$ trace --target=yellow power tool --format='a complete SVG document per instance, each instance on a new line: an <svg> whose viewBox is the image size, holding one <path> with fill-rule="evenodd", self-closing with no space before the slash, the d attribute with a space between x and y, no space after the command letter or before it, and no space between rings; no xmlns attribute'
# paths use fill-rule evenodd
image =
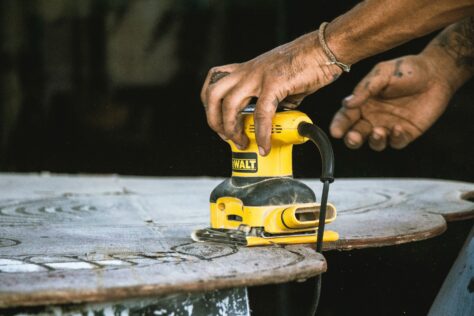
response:
<svg viewBox="0 0 474 316"><path fill-rule="evenodd" d="M255 136L254 106L249 106L242 112L244 130L250 141L249 146L244 150L239 150L232 141L228 141L232 150L232 177L219 184L211 193L210 202L211 227L193 232L192 237L195 241L210 241L250 246L280 244L314 243L318 241L335 241L339 235L333 231L324 231L324 224L332 222L336 217L336 208L327 201L329 185L333 180L334 156L330 141L324 132L312 122L306 114L293 110L283 110L276 113L273 120L271 137L272 149L267 156L260 156ZM317 203L314 192L305 184L293 178L292 163L292 149L294 144L302 144L311 139L319 149L321 155L323 191L321 203ZM318 242L318 248L322 248L322 242Z"/></svg>

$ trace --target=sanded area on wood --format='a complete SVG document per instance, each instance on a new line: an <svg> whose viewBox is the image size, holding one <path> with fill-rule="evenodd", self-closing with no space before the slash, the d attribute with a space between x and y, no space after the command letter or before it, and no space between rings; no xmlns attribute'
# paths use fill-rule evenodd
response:
<svg viewBox="0 0 474 316"><path fill-rule="evenodd" d="M460 253L443 284L430 310L429 315L432 316L455 315L474 315L474 227L473 227Z"/></svg>
<svg viewBox="0 0 474 316"><path fill-rule="evenodd" d="M209 192L220 180L163 179L159 180L133 179L134 185L130 188L116 177L19 176L1 175L0 180L0 307L70 303L89 301L111 301L125 298L161 295L263 284L285 282L314 276L326 271L325 259L312 249L302 246L248 248L208 243L193 243L189 236L192 230L208 224L208 200Z"/></svg>
<svg viewBox="0 0 474 316"><path fill-rule="evenodd" d="M0 306L12 306L24 304L69 303L73 301L101 301L143 296L282 282L314 276L326 270L324 259L307 246L299 246L246 248L206 243L193 243L189 236L193 229L209 226L209 193L222 179L190 178L167 178L99 177L16 175L2 174L0 178ZM340 232L341 239L325 249L346 249L384 246L425 239L442 233L446 227L445 218L466 218L474 215L474 203L460 199L462 195L474 191L474 184L448 181L398 179L337 180L331 187L329 199L338 208L339 217L326 227ZM304 180L320 195L321 183L317 180Z"/></svg>

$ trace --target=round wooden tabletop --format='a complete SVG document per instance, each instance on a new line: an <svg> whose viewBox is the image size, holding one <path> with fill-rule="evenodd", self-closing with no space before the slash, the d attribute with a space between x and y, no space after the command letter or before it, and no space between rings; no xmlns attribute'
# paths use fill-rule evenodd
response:
<svg viewBox="0 0 474 316"><path fill-rule="evenodd" d="M308 278L324 272L327 267L324 258L307 245L259 247L249 248L209 243L193 243L189 236L192 230L209 226L208 202L210 191L222 180L202 178L143 178L108 176L23 175L1 174L0 179L0 307L93 301L107 301L125 298L275 283ZM450 181L398 179L336 180L331 187L329 199L338 209L338 218L326 228L340 232L340 241L327 245L325 249L349 249L390 245L424 239L440 234L446 229L446 220L474 217L474 204L464 199L474 193L474 184ZM319 196L320 184L318 180L305 180Z"/></svg>
<svg viewBox="0 0 474 316"><path fill-rule="evenodd" d="M0 307L122 300L126 298L150 296L284 282L307 278L320 274L327 269L324 257L309 247L301 246L248 248L208 243L194 243L190 237L191 230L208 226L208 201L210 190L220 181L201 179L126 179L110 177L22 176L5 174L0 176Z"/></svg>
<svg viewBox="0 0 474 316"><path fill-rule="evenodd" d="M332 223L327 225L327 229L336 230L340 235L340 239L336 242L326 245L325 250L333 249L344 250L373 247L387 246L431 238L444 232L446 228L446 222L465 219L474 217L474 203L467 200L474 195L474 184L462 182L424 179L343 179L335 181L331 188L329 199L338 208L338 218ZM318 193L322 186L320 182L316 180L304 181Z"/></svg>

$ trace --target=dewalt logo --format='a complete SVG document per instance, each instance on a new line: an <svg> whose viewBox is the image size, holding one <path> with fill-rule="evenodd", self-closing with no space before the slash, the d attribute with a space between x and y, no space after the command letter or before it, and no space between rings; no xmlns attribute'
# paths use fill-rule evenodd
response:
<svg viewBox="0 0 474 316"><path fill-rule="evenodd" d="M256 153L234 153L233 151L232 156L232 170L236 172L251 173L256 173L258 170L258 158Z"/></svg>

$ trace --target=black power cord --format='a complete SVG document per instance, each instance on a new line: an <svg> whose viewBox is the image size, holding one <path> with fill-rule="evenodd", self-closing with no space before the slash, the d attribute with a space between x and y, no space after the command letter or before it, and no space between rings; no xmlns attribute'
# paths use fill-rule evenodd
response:
<svg viewBox="0 0 474 316"><path fill-rule="evenodd" d="M299 123L298 130L299 134L310 139L318 148L321 156L322 166L321 176L320 178L323 183L323 188L321 198L319 220L317 233L316 250L318 253L322 253L323 240L326 216L328 196L329 192L329 186L334 180L334 153L329 139L325 133L317 126L306 122ZM315 315L319 304L322 282L322 276L321 274L316 277L316 286L314 300L311 315Z"/></svg>
<svg viewBox="0 0 474 316"><path fill-rule="evenodd" d="M323 194L322 192L320 211L318 231L317 233L316 250L317 252L322 253L323 238L325 225L326 212L327 206L327 202L329 190L329 186L330 182L326 180L323 185ZM322 285L322 274L319 274L316 278L316 285L314 303L312 304L313 308L312 307L311 315L316 315L316 313L319 303Z"/></svg>

